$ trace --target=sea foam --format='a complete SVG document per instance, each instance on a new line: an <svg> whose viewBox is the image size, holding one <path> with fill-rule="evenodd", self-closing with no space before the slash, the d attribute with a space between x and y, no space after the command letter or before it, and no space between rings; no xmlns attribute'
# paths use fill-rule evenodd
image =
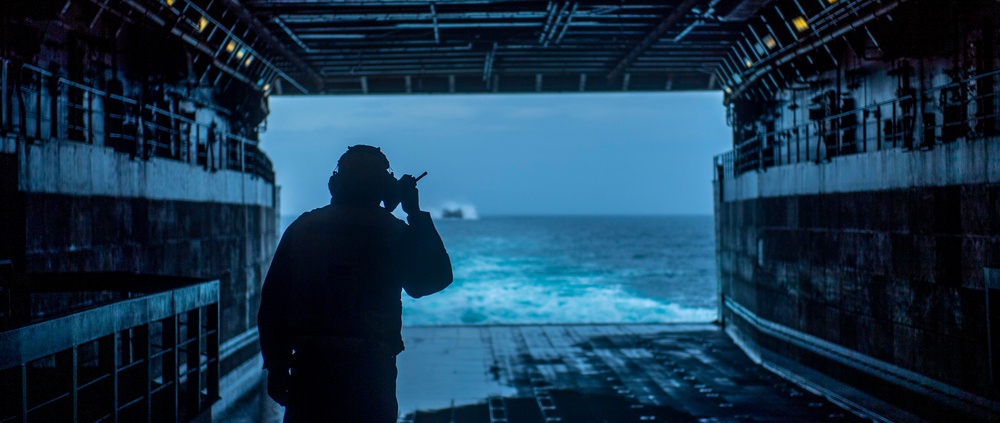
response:
<svg viewBox="0 0 1000 423"><path fill-rule="evenodd" d="M549 323L641 323L708 322L718 318L714 298L712 219L645 218L488 218L472 223L443 220L437 225L451 255L455 282L442 292L415 300L404 295L403 324L410 326L433 325L522 324Z"/></svg>
<svg viewBox="0 0 1000 423"><path fill-rule="evenodd" d="M502 278L496 280L471 283L460 283L438 294L420 299L404 298L404 310L403 321L406 326L439 325L553 323L706 322L716 319L716 310L705 308L691 308L637 296L626 291L620 285L596 286L590 283L575 283L569 282L540 284L514 278Z"/></svg>

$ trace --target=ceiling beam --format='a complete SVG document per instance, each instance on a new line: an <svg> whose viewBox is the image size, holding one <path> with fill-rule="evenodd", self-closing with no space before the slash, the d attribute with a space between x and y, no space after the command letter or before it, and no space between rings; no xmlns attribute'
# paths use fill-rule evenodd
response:
<svg viewBox="0 0 1000 423"><path fill-rule="evenodd" d="M614 80L621 76L626 69L640 56L655 43L674 25L697 4L703 0L684 0L649 33L624 56L612 69L607 78Z"/></svg>
<svg viewBox="0 0 1000 423"><path fill-rule="evenodd" d="M478 64L465 64L459 65L437 64L424 66L420 69L416 69L410 66L390 65L371 65L359 70L346 66L331 66L322 68L321 73L328 77L350 77L355 81L362 76L369 77L391 75L419 77L434 77L443 78L449 75L462 75L482 80L482 66ZM600 66L574 66L538 65L530 66L526 65L495 69L491 76L502 75L506 77L517 75L544 75L548 77L560 76L570 78L577 78L582 73L599 75L607 69ZM659 67L641 68L629 71L633 79L637 77L661 77L666 72L672 72L687 76L696 75L705 81L712 73L712 69L698 66L661 66Z"/></svg>
<svg viewBox="0 0 1000 423"><path fill-rule="evenodd" d="M235 14L241 20L251 27L251 29L267 43L269 48L277 52L288 60L307 75L306 81L301 81L302 85L308 89L319 90L322 84L322 78L307 64L300 58L289 50L284 43L280 41L237 0L221 0L222 4L231 12Z"/></svg>
<svg viewBox="0 0 1000 423"><path fill-rule="evenodd" d="M431 14L433 24L434 36L436 44L440 44L439 26L438 17L435 6L435 5L432 1L429 6Z"/></svg>

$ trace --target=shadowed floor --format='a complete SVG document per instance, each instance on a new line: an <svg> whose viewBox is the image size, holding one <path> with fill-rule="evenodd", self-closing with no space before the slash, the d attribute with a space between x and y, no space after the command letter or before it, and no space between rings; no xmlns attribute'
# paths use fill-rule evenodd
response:
<svg viewBox="0 0 1000 423"><path fill-rule="evenodd" d="M748 359L718 327L710 324L627 324L623 325L530 325L419 327L403 328L406 351L399 356L398 397L402 422L422 423L437 422L627 422L634 421L713 422L747 421L772 422L865 421L851 413L768 372ZM249 400L243 408L248 421L279 421L280 408L267 401Z"/></svg>
<svg viewBox="0 0 1000 423"><path fill-rule="evenodd" d="M403 422L617 422L640 421L700 422L727 421L863 421L858 417L774 375L749 360L715 325L630 324L626 325L521 325L472 327L468 326L404 329L407 351L399 357L399 403Z"/></svg>

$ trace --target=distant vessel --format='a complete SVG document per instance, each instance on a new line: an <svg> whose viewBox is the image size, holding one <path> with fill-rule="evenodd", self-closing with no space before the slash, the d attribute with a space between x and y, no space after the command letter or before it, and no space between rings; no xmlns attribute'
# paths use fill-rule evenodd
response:
<svg viewBox="0 0 1000 423"><path fill-rule="evenodd" d="M446 209L442 209L442 218L450 218L463 219L464 215L461 208L457 208L452 210Z"/></svg>

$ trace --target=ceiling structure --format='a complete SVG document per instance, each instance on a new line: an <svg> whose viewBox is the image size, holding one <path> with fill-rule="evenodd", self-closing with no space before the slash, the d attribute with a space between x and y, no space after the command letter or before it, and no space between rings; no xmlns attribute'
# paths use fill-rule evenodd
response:
<svg viewBox="0 0 1000 423"><path fill-rule="evenodd" d="M275 87L276 94L355 94L636 91L723 90L724 61L727 56L740 55L735 44L749 17L771 0L553 1L443 0L433 2L400 0L364 1L339 0L243 0L241 9L251 15L257 33L266 33L269 40L282 46L284 60L276 61L284 80ZM236 0L221 0L233 6Z"/></svg>
<svg viewBox="0 0 1000 423"><path fill-rule="evenodd" d="M911 0L609 0L594 1L532 0L203 0L90 0L98 15L106 9L126 20L161 28L193 47L192 64L200 79L224 90L232 83L267 95L488 93L724 90L726 103L735 98L766 100L781 90L839 66L838 55L846 49L865 54L881 51L879 39L894 38L885 28L897 6Z"/></svg>

